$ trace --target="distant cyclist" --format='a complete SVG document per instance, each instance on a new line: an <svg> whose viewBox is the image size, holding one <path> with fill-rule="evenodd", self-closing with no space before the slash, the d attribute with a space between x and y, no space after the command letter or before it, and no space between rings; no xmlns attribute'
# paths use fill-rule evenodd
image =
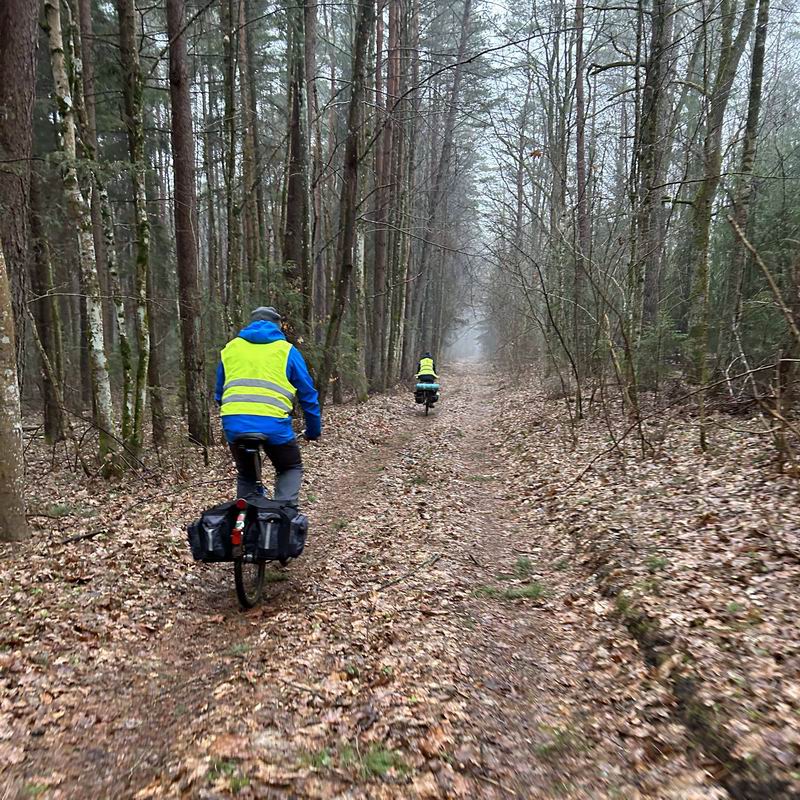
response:
<svg viewBox="0 0 800 800"><path fill-rule="evenodd" d="M317 392L300 351L287 341L282 331L280 314L273 307L259 307L252 312L251 321L223 350L218 368L215 398L220 407L223 428L238 470L237 496L246 498L257 489L255 467L242 441L254 434L262 440L262 445L276 472L274 500L289 506L297 507L303 472L301 456L291 422L294 398L296 394L304 413L306 426L305 439L316 440L321 436L321 415Z"/></svg>
<svg viewBox="0 0 800 800"><path fill-rule="evenodd" d="M438 376L436 372L435 362L430 352L425 352L419 360L416 375L418 383L438 383Z"/></svg>

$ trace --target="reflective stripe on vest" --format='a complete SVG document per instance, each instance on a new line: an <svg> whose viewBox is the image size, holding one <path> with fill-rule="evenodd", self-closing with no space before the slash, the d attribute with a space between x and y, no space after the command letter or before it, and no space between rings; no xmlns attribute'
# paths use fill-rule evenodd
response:
<svg viewBox="0 0 800 800"><path fill-rule="evenodd" d="M417 375L436 375L434 368L434 360L431 358L423 358L420 360L419 369Z"/></svg>
<svg viewBox="0 0 800 800"><path fill-rule="evenodd" d="M222 416L241 414L285 418L290 415L296 390L286 376L287 366L291 345L284 340L261 344L252 343L238 337L226 345L221 355L226 381L223 388L220 412Z"/></svg>

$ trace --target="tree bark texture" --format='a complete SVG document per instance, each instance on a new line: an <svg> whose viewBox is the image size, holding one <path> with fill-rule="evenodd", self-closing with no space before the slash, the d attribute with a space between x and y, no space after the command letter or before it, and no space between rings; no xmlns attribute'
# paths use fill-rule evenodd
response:
<svg viewBox="0 0 800 800"><path fill-rule="evenodd" d="M0 5L0 240L3 246L10 283L16 331L17 377L22 385L23 376L26 316L24 312L27 284L29 192L31 168L32 136L32 116L35 91L35 76L38 16L40 9L38 4L32 0L4 0Z"/></svg>
<svg viewBox="0 0 800 800"><path fill-rule="evenodd" d="M76 168L77 146L75 111L65 61L59 0L45 0L45 19L49 43L51 65L55 87L55 96L60 127L60 138L64 159L62 174L68 213L77 231L82 287L86 295L87 329L85 333L87 339L93 403L94 422L99 432L100 456L109 471L112 466L112 458L116 443L114 418L109 375L104 345L102 305L96 265L91 214Z"/></svg>
<svg viewBox="0 0 800 800"><path fill-rule="evenodd" d="M145 138L143 96L143 82L139 59L137 13L135 0L117 0L120 34L120 46L123 74L124 116L128 134L132 182L135 200L134 207L136 234L135 278L135 296L137 323L137 342L138 356L134 397L134 411L132 428L123 432L123 439L136 457L140 454L143 442L143 426L148 384L148 364L150 356L150 338L147 296L148 274L150 258L150 224L147 208Z"/></svg>
<svg viewBox="0 0 800 800"><path fill-rule="evenodd" d="M187 73L184 0L167 0L167 23L170 45L169 72L172 113L171 136L174 167L175 191L174 204L180 321L189 434L192 440L205 446L211 443L203 345L203 312L200 296L198 262L197 209L195 175L195 152L191 110L190 86Z"/></svg>
<svg viewBox="0 0 800 800"><path fill-rule="evenodd" d="M15 328L11 300L10 285L2 245L0 245L0 451L4 455L0 459L0 542L23 541L31 536L25 513L25 480L19 386L16 371Z"/></svg>

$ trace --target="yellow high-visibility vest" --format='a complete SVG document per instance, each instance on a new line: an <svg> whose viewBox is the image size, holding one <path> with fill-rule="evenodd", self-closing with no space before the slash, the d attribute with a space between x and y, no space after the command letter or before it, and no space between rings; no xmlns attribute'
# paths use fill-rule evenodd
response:
<svg viewBox="0 0 800 800"><path fill-rule="evenodd" d="M434 362L433 358L425 357L420 360L417 376L424 375L433 375L434 377L438 377L434 369Z"/></svg>
<svg viewBox="0 0 800 800"><path fill-rule="evenodd" d="M291 344L284 340L259 344L237 337L227 344L220 355L225 373L225 382L222 395L220 412L222 416L241 414L285 418L291 414L296 389L289 381L286 373Z"/></svg>

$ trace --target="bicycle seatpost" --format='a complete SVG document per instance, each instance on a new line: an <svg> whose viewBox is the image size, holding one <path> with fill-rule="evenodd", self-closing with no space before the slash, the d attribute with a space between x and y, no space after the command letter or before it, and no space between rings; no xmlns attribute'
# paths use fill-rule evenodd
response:
<svg viewBox="0 0 800 800"><path fill-rule="evenodd" d="M262 470L262 461L260 447L256 447L253 451L255 479L257 490L259 490L259 494L263 493Z"/></svg>

